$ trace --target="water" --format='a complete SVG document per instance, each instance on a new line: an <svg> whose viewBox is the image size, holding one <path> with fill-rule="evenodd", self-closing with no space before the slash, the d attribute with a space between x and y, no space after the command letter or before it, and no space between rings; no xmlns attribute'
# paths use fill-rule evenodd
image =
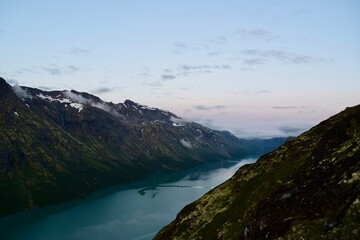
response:
<svg viewBox="0 0 360 240"><path fill-rule="evenodd" d="M172 221L180 210L187 204L197 199L214 187L225 181L232 176L239 167L245 164L255 162L255 158L214 163L177 173L163 173L154 175L147 180L121 185L96 192L88 198L63 204L38 209L13 215L0 220L0 239L43 240L77 240L120 239L125 240L130 239L137 240L150 239L165 225Z"/></svg>

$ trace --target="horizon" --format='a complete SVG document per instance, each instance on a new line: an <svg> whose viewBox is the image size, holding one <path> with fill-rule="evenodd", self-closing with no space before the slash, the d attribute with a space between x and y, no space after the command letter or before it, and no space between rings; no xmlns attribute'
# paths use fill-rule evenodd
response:
<svg viewBox="0 0 360 240"><path fill-rule="evenodd" d="M170 111L187 120L194 121L214 129L227 130L238 137L253 138L265 138L281 136L296 136L322 121L346 108L360 103L360 69L357 65L360 61L360 1L294 1L248 2L228 1L224 2L212 1L201 2L167 1L105 1L101 2L77 1L48 2L40 1L23 2L5 1L0 2L0 36L2 57L0 61L0 74L8 83L47 90L73 90L92 93L105 101L118 103L128 99L141 104Z"/></svg>

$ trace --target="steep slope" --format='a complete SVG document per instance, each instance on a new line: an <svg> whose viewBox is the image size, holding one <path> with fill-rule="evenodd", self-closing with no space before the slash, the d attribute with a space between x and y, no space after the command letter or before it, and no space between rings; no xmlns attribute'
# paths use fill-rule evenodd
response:
<svg viewBox="0 0 360 240"><path fill-rule="evenodd" d="M177 170L207 162L222 159L236 158L252 154L259 154L281 145L284 139L260 140L249 140L239 139L227 132L215 131L195 123L185 121L176 115L166 111L141 105L128 100L118 104L105 102L93 95L74 91L44 91L37 89L9 85L0 77L0 216L14 212L81 197L98 188L145 177L156 171L165 170Z"/></svg>
<svg viewBox="0 0 360 240"><path fill-rule="evenodd" d="M211 191L198 200L185 207L171 224L163 228L154 239L360 239L360 105L347 109L325 121L298 137L287 142L277 150L263 156L254 164L246 165L239 169L231 179Z"/></svg>

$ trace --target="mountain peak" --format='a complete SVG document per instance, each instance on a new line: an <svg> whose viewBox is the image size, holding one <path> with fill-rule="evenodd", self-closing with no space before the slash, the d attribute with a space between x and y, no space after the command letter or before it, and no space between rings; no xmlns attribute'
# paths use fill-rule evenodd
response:
<svg viewBox="0 0 360 240"><path fill-rule="evenodd" d="M3 89L8 88L11 86L6 82L6 80L4 78L0 77L0 88L2 89L5 88Z"/></svg>
<svg viewBox="0 0 360 240"><path fill-rule="evenodd" d="M131 100L127 99L124 101L124 105L128 106L126 107L137 106L135 107L139 106L139 104Z"/></svg>
<svg viewBox="0 0 360 240"><path fill-rule="evenodd" d="M6 80L0 77L0 98L7 98L9 94L13 94L12 88L11 85L10 85L5 81Z"/></svg>
<svg viewBox="0 0 360 240"><path fill-rule="evenodd" d="M0 78L0 84L2 84L6 83L5 79L1 77Z"/></svg>

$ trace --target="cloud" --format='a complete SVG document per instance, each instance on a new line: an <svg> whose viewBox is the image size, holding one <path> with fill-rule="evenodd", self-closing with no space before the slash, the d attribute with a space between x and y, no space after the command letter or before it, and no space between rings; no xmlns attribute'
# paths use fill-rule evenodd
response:
<svg viewBox="0 0 360 240"><path fill-rule="evenodd" d="M188 52L198 51L202 50L203 47L199 45L194 44L182 43L178 42L174 44L174 48L173 52L179 54L185 53Z"/></svg>
<svg viewBox="0 0 360 240"><path fill-rule="evenodd" d="M208 40L209 43L214 44L222 44L226 43L227 39L226 38L222 36L217 36L219 37L214 37Z"/></svg>
<svg viewBox="0 0 360 240"><path fill-rule="evenodd" d="M89 51L89 50L76 47L72 47L74 48L71 48L70 53L73 55L78 56L91 55L91 51Z"/></svg>
<svg viewBox="0 0 360 240"><path fill-rule="evenodd" d="M12 89L13 89L13 92L20 98L26 99L29 98L31 99L33 97L28 93L27 92L27 91L21 88L19 85L15 84Z"/></svg>
<svg viewBox="0 0 360 240"><path fill-rule="evenodd" d="M292 126L280 126L278 129L285 134L290 135L294 135L296 136L300 134L309 129L309 127L303 126L296 127Z"/></svg>
<svg viewBox="0 0 360 240"><path fill-rule="evenodd" d="M91 92L95 94L99 94L106 93L113 91L115 89L104 87L100 87L102 88L97 88L90 91Z"/></svg>
<svg viewBox="0 0 360 240"><path fill-rule="evenodd" d="M166 74L162 74L160 78L161 78L162 82L163 82L176 79L178 77L185 77L190 75L194 75L206 73L212 73L216 70L224 70L231 69L231 66L227 64L211 65L204 64L202 65L196 65L182 64L184 65L179 65L178 68L173 70L169 69L165 69L164 72ZM142 82L147 85L154 86L159 87L157 86L162 86L162 83L158 81L152 83L148 83L147 81Z"/></svg>
<svg viewBox="0 0 360 240"><path fill-rule="evenodd" d="M218 110L227 108L227 106L221 105L211 106L199 105L195 105L197 106L193 106L193 108L199 111L205 111Z"/></svg>
<svg viewBox="0 0 360 240"><path fill-rule="evenodd" d="M42 67L43 70L51 74L52 75L61 75L62 73L62 71L57 66L53 65L53 66L46 67Z"/></svg>
<svg viewBox="0 0 360 240"><path fill-rule="evenodd" d="M273 106L272 109L286 110L289 109L297 109L300 107L296 106ZM301 108L303 108L302 106Z"/></svg>
<svg viewBox="0 0 360 240"><path fill-rule="evenodd" d="M322 62L326 61L323 58L300 54L295 53L283 50L269 49L271 50L249 49L246 49L239 51L239 54L247 56L251 56L258 60L259 61L265 61L265 59L271 59L279 61L283 63L300 64L306 64Z"/></svg>
<svg viewBox="0 0 360 240"><path fill-rule="evenodd" d="M195 43L197 44L191 43L181 43L179 42L175 43L172 52L178 54L193 53L195 52L207 55L208 56L215 56L219 55L223 53L222 45L226 44L227 39L225 37L219 36L218 37L214 37L209 39L208 40L201 43Z"/></svg>
<svg viewBox="0 0 360 240"><path fill-rule="evenodd" d="M69 91L66 91L64 94L65 96L69 98L73 101L77 103L84 104L89 104L89 106L92 101L91 99L88 99L79 94L74 93Z"/></svg>
<svg viewBox="0 0 360 240"><path fill-rule="evenodd" d="M252 40L256 39L265 40L269 41L274 39L273 35L268 31L263 29L258 28L254 29L249 29L241 28L236 32L239 34L243 37Z"/></svg>
<svg viewBox="0 0 360 240"><path fill-rule="evenodd" d="M176 76L168 74L165 74L161 76L161 78L163 81L172 80L176 78Z"/></svg>
<svg viewBox="0 0 360 240"><path fill-rule="evenodd" d="M51 65L46 67L41 67L41 69L51 74L52 75L72 74L79 71L81 69L73 65L70 65L66 67L59 67L56 65Z"/></svg>
<svg viewBox="0 0 360 240"><path fill-rule="evenodd" d="M18 83L15 79L7 78L6 81L8 84L13 85L17 85Z"/></svg>
<svg viewBox="0 0 360 240"><path fill-rule="evenodd" d="M38 86L38 88L44 90L48 91L56 88L53 87L53 88L45 86Z"/></svg>
<svg viewBox="0 0 360 240"><path fill-rule="evenodd" d="M236 91L232 92L233 94L238 95L253 96L259 95L261 94L265 94L272 93L272 91L266 90L243 90L245 91L238 92Z"/></svg>
<svg viewBox="0 0 360 240"><path fill-rule="evenodd" d="M32 67L28 68L21 68L16 70L15 73L20 74L26 73L29 74L27 73L39 74L39 72L38 72L36 67Z"/></svg>
<svg viewBox="0 0 360 240"><path fill-rule="evenodd" d="M220 126L215 123L214 124L214 120L209 118L204 118L206 119L197 119L193 121L197 122L200 123L200 124L205 126L214 130L218 130L221 129L221 126Z"/></svg>
<svg viewBox="0 0 360 240"><path fill-rule="evenodd" d="M231 66L226 64L221 64L223 65L180 65L180 69L181 68L184 70L203 70L220 69L231 69Z"/></svg>
<svg viewBox="0 0 360 240"><path fill-rule="evenodd" d="M163 86L164 82L162 81L155 81L153 82L143 81L142 84L152 87L154 89L159 89Z"/></svg>
<svg viewBox="0 0 360 240"><path fill-rule="evenodd" d="M74 102L86 105L90 105L90 106L98 108L111 114L116 117L123 117L120 113L115 110L111 105L109 105L105 102L96 102L91 99L86 98L79 94L73 93L75 92L66 91L64 94Z"/></svg>
<svg viewBox="0 0 360 240"><path fill-rule="evenodd" d="M152 75L148 72L142 72L138 75L142 78L145 77L151 77Z"/></svg>
<svg viewBox="0 0 360 240"><path fill-rule="evenodd" d="M81 69L73 65L69 65L67 68L67 73L71 74L80 70Z"/></svg>
<svg viewBox="0 0 360 240"><path fill-rule="evenodd" d="M249 65L261 65L265 63L265 60L260 58L251 58L249 59L244 59L243 62L244 64Z"/></svg>
<svg viewBox="0 0 360 240"><path fill-rule="evenodd" d="M225 52L222 50L212 50L208 52L207 51L207 56L210 57L216 57L224 54Z"/></svg>
<svg viewBox="0 0 360 240"><path fill-rule="evenodd" d="M191 142L184 139L180 139L181 144L185 147L188 148L192 148L193 147L191 143Z"/></svg>

